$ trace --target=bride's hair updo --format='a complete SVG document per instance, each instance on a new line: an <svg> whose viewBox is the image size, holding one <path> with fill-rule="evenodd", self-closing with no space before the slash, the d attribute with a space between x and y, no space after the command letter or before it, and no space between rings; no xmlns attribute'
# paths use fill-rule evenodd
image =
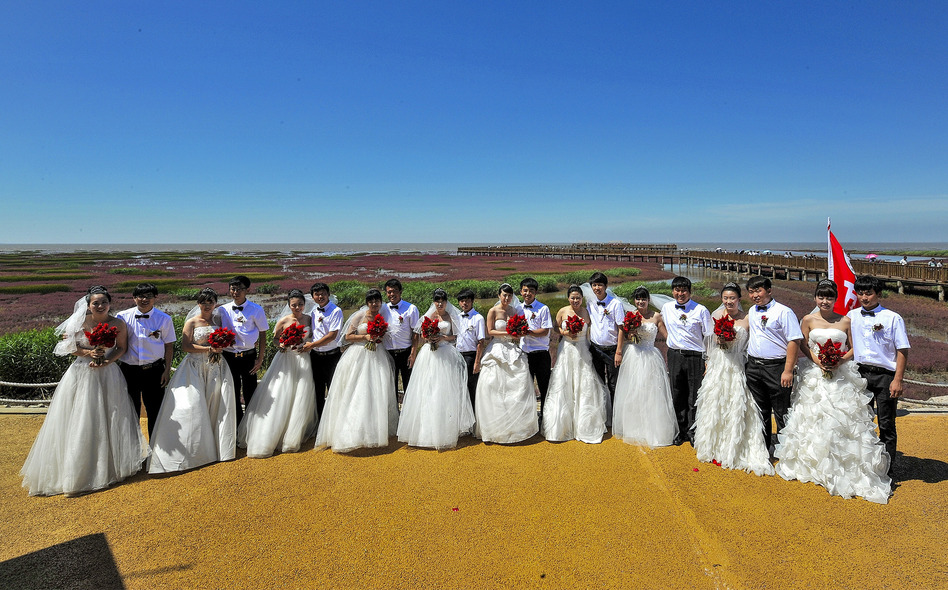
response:
<svg viewBox="0 0 948 590"><path fill-rule="evenodd" d="M100 294L106 296L107 300L111 303L112 299L111 295L107 289L107 288L101 285L96 285L89 288L85 297L87 304L91 301L92 296Z"/></svg>
<svg viewBox="0 0 948 590"><path fill-rule="evenodd" d="M305 296L301 290L297 289L293 289L288 292L287 299L288 304L291 299L297 298L302 299L305 303Z"/></svg>
<svg viewBox="0 0 948 590"><path fill-rule="evenodd" d="M573 284L568 287L567 294L567 298L571 293L576 292L578 292L582 297L583 293L582 290L577 284Z"/></svg>
<svg viewBox="0 0 948 590"><path fill-rule="evenodd" d="M830 297L834 298L838 297L838 290L834 281L827 279L823 279L818 282L816 287L814 297Z"/></svg>
<svg viewBox="0 0 948 590"><path fill-rule="evenodd" d="M365 303L367 304L371 301L377 301L382 302L382 297L381 292L377 289L372 288L368 290L365 297Z"/></svg>
<svg viewBox="0 0 948 590"><path fill-rule="evenodd" d="M436 302L439 301L447 301L448 297L446 292L443 288L438 288L433 291L432 300Z"/></svg>
<svg viewBox="0 0 948 590"><path fill-rule="evenodd" d="M506 283L501 284L498 291L498 295L502 292L504 292L510 294L514 294L514 290L512 286L508 283L504 282Z"/></svg>
<svg viewBox="0 0 948 590"><path fill-rule="evenodd" d="M211 288L206 287L201 290L198 295L197 299L197 303L200 304L211 301L216 303L218 300L218 296L215 290Z"/></svg>
<svg viewBox="0 0 948 590"><path fill-rule="evenodd" d="M648 289L643 286L639 286L634 290L632 295L633 301L639 299L646 299L650 300L650 293Z"/></svg>
<svg viewBox="0 0 948 590"><path fill-rule="evenodd" d="M725 292L730 291L736 294L739 300L741 298L742 294L741 288L737 284L733 282L725 283L721 290L722 296Z"/></svg>

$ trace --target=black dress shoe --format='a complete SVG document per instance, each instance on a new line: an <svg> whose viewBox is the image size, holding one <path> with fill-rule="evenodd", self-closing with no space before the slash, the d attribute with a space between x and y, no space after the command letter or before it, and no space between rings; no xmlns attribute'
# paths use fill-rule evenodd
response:
<svg viewBox="0 0 948 590"><path fill-rule="evenodd" d="M681 435L677 435L673 440L672 445L677 446L683 445L684 439Z"/></svg>

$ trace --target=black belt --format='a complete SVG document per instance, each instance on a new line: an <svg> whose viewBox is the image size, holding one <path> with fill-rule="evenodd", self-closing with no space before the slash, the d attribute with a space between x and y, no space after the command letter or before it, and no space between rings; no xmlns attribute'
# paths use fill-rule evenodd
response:
<svg viewBox="0 0 948 590"><path fill-rule="evenodd" d="M226 351L222 354L226 355L230 355L234 358L241 358L253 356L256 356L257 352L256 348L248 350L239 352L228 352Z"/></svg>
<svg viewBox="0 0 948 590"><path fill-rule="evenodd" d="M461 355L464 356L472 356L476 357L477 352L475 351L460 351Z"/></svg>
<svg viewBox="0 0 948 590"><path fill-rule="evenodd" d="M326 356L338 354L342 351L338 347L328 351L324 351L312 350L311 353L317 356Z"/></svg>
<svg viewBox="0 0 948 590"><path fill-rule="evenodd" d="M865 364L858 364L859 371L872 374L882 374L895 377L895 371L885 368L873 365Z"/></svg>
<svg viewBox="0 0 948 590"><path fill-rule="evenodd" d="M670 353L674 352L682 356L689 357L701 357L705 354L703 352L699 351L669 348L668 351Z"/></svg>
<svg viewBox="0 0 948 590"><path fill-rule="evenodd" d="M750 356L748 356L748 362L758 365L764 366L785 365L786 361L786 357L771 359L767 359Z"/></svg>
<svg viewBox="0 0 948 590"><path fill-rule="evenodd" d="M614 353L617 349L617 345L605 346L599 345L594 343L590 343L590 346L602 351L607 352L612 352Z"/></svg>
<svg viewBox="0 0 948 590"><path fill-rule="evenodd" d="M144 370L159 367L163 367L165 362L163 358L150 363L141 365L136 365L124 362L121 363L128 367Z"/></svg>
<svg viewBox="0 0 948 590"><path fill-rule="evenodd" d="M407 348L395 349L390 349L388 352L393 355L403 353L411 350L412 347L405 347Z"/></svg>

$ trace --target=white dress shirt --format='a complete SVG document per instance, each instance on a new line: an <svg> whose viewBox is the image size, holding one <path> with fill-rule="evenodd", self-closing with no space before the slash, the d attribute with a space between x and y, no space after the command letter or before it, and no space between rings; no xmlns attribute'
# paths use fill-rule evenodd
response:
<svg viewBox="0 0 948 590"><path fill-rule="evenodd" d="M419 313L417 307L401 299L396 309L392 309L392 304L385 302L381 308L380 313L388 324L388 329L383 338L383 347L387 350L397 350L412 347L413 328L419 320Z"/></svg>
<svg viewBox="0 0 948 590"><path fill-rule="evenodd" d="M127 349L120 360L125 364L138 366L150 364L165 357L165 345L177 341L172 319L169 315L155 308L143 315L136 307L122 311L117 315L127 324ZM135 317L144 315L149 317Z"/></svg>
<svg viewBox="0 0 948 590"><path fill-rule="evenodd" d="M311 313L313 330L312 331L312 341L316 341L321 339L331 332L336 331L338 336L342 329L343 325L343 311L330 300L321 312L319 306L314 307ZM321 352L327 352L339 348L340 346L338 337L322 345L315 347L314 350Z"/></svg>
<svg viewBox="0 0 948 590"><path fill-rule="evenodd" d="M667 330L667 337L666 342L669 349L673 349L700 352L705 351L705 337L713 332L713 321L710 313L705 306L697 303L693 300L688 300L682 309L676 301L668 301L661 309L662 318Z"/></svg>
<svg viewBox="0 0 948 590"><path fill-rule="evenodd" d="M624 308L621 302L616 298L608 294L602 301L596 300L587 302L587 309L591 320L589 332L590 340L593 344L605 347L616 346L618 342L618 328L624 321Z"/></svg>
<svg viewBox="0 0 948 590"><path fill-rule="evenodd" d="M477 348L478 343L486 338L486 323L484 317L472 308L471 311L466 314L462 312L460 318L459 334L457 336L456 346L459 352L475 352Z"/></svg>
<svg viewBox="0 0 948 590"><path fill-rule="evenodd" d="M225 350L236 353L247 351L255 347L261 332L266 333L270 328L264 311L262 307L248 299L241 306L237 306L233 301L219 307L222 327L228 328L234 331L236 335L234 345ZM238 311L237 307L243 307Z"/></svg>
<svg viewBox="0 0 948 590"><path fill-rule="evenodd" d="M874 316L863 315L863 308L851 310L847 315L851 320L852 346L854 354L854 359L857 363L871 365L894 371L896 370L897 350L911 348L909 342L903 318L898 314L877 304L875 309L869 310Z"/></svg>
<svg viewBox="0 0 948 590"><path fill-rule="evenodd" d="M802 333L798 319L790 308L773 300L765 306L766 311L759 311L758 306L753 305L748 312L749 336L747 353L750 356L762 359L775 359L786 357L787 348L790 341L803 339Z"/></svg>
<svg viewBox="0 0 948 590"><path fill-rule="evenodd" d="M529 307L526 303L522 305L522 310L530 330L548 329L552 329L552 320L550 314L549 307L540 302L535 299ZM521 349L525 352L531 352L549 349L550 337L549 332L544 336L524 336L521 341Z"/></svg>

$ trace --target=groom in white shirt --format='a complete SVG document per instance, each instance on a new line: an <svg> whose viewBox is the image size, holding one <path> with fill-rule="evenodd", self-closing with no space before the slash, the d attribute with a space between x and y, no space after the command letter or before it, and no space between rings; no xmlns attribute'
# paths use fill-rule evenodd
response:
<svg viewBox="0 0 948 590"><path fill-rule="evenodd" d="M388 324L388 329L383 338L383 346L391 354L393 361L396 393L398 389L399 376L401 378L404 393L407 388L411 375L411 370L415 357L415 345L416 335L413 330L420 317L416 306L401 299L402 286L399 280L392 278L385 283L385 290L389 303L382 306L380 313Z"/></svg>
<svg viewBox="0 0 948 590"><path fill-rule="evenodd" d="M236 335L234 345L224 350L222 354L230 369L234 378L234 384L238 425L243 416L241 401L241 394L248 405L257 386L257 374L261 368L265 358L267 333L269 329L269 324L264 311L261 306L246 298L252 281L244 275L239 275L230 280L229 288L233 301L219 307L222 326L233 330Z"/></svg>
<svg viewBox="0 0 948 590"><path fill-rule="evenodd" d="M590 351L594 368L607 386L614 405L616 383L621 357L617 357L618 331L624 320L624 307L618 299L607 293L608 278L602 273L596 272L590 277L589 281L596 300L586 302L591 322L589 327ZM611 417L607 417L607 421L611 421Z"/></svg>
<svg viewBox="0 0 948 590"><path fill-rule="evenodd" d="M468 380L467 384L472 406L475 402L476 389L480 368L480 361L484 350L486 338L486 323L484 317L474 309L475 293L469 289L464 289L457 296L461 313L460 332L457 337L456 347L464 359L467 367Z"/></svg>
<svg viewBox="0 0 948 590"><path fill-rule="evenodd" d="M521 348L527 356L529 370L532 378L536 378L536 384L539 391L540 408L541 414L547 393L551 375L552 362L549 350L552 321L548 306L536 300L536 295L539 288L538 282L530 276L522 280L520 284L521 295L523 299L523 311L528 327L528 332L521 341Z"/></svg>
<svg viewBox="0 0 948 590"><path fill-rule="evenodd" d="M315 386L317 416L322 416L326 398L336 367L341 356L341 348L337 337L343 326L343 311L330 300L330 289L326 283L318 282L311 285L311 295L316 305L311 312L312 324L312 341L304 345L304 350L309 350Z"/></svg>

